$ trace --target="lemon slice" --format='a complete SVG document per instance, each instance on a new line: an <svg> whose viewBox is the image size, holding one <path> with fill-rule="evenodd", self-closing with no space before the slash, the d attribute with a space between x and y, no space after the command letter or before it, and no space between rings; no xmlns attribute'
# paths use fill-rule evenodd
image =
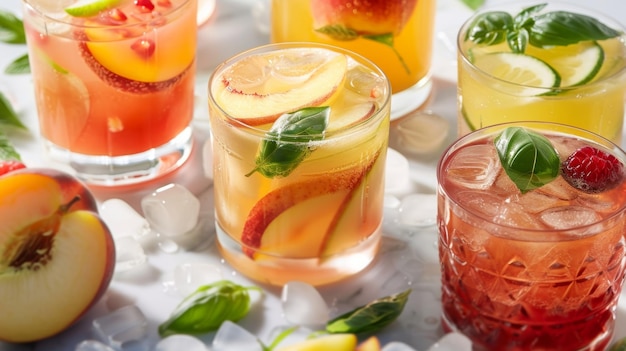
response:
<svg viewBox="0 0 626 351"><path fill-rule="evenodd" d="M475 66L498 79L518 85L519 90L515 93L524 96L533 96L542 94L548 92L550 88L558 87L561 80L559 73L547 63L535 57L519 53L499 52L476 57L474 62Z"/></svg>
<svg viewBox="0 0 626 351"><path fill-rule="evenodd" d="M584 42L586 43L564 46L558 46L546 49L538 49L530 48L527 53L544 61L558 71L561 78L560 86L564 87L581 85L591 81L598 73L602 67L605 56L604 51L601 46L594 42Z"/></svg>
<svg viewBox="0 0 626 351"><path fill-rule="evenodd" d="M97 14L101 11L112 8L118 4L121 0L80 0L75 3L65 8L65 12L72 16L77 17L89 17Z"/></svg>

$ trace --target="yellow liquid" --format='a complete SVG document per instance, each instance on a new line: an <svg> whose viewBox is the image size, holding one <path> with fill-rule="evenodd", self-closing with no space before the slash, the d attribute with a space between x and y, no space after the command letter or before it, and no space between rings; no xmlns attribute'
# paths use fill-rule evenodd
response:
<svg viewBox="0 0 626 351"><path fill-rule="evenodd" d="M462 43L459 55L458 95L459 99L458 132L463 135L478 128L505 122L520 121L548 121L576 126L596 133L618 144L621 142L626 94L626 48L623 37L598 42L603 48L606 56L601 70L591 82L580 86L563 88L562 92L552 95L519 96L519 87L507 83L479 71L469 62L468 56L475 60L478 56L496 52L509 51L506 45L478 48L469 43ZM536 56L548 61L551 53L530 47L525 54ZM568 68L553 66L558 72Z"/></svg>
<svg viewBox="0 0 626 351"><path fill-rule="evenodd" d="M311 7L315 0L272 0L271 42L305 41L324 43L341 47L355 52L371 60L381 68L391 83L393 94L397 93L413 86L428 75L431 65L431 60L435 10L435 0L417 0L413 11L406 15L408 19L401 29L396 29L393 35L393 48L370 39L366 39L361 36L353 40L335 40L328 36L314 31L320 26L315 24ZM360 27L376 34L383 32L390 33L384 28L378 28L374 25L363 22ZM389 3L398 3L398 6L406 6L406 1L400 5L401 0L385 0ZM388 19L392 23L400 23L400 19Z"/></svg>
<svg viewBox="0 0 626 351"><path fill-rule="evenodd" d="M321 104L331 108L330 122L325 139L312 143L313 150L291 173L283 177L267 177L258 172L249 173L255 168L259 147L272 123L252 127L239 123L223 112L228 103L217 96L211 99L210 110L213 144L214 186L215 209L219 247L226 260L241 273L262 282L279 285L295 279L318 285L338 280L364 269L375 256L380 238L384 189L384 168L389 129L389 93L387 87L378 98L362 94L349 87L350 80L346 77L331 98ZM332 132L332 125L351 112L351 108L367 101L374 107L374 112L356 127L345 128ZM262 231L258 246L254 247L246 238L246 226L255 221L267 222ZM355 70L380 75L366 66L356 65ZM219 72L217 78L212 80L212 86L222 84ZM275 215L271 220L264 219Z"/></svg>

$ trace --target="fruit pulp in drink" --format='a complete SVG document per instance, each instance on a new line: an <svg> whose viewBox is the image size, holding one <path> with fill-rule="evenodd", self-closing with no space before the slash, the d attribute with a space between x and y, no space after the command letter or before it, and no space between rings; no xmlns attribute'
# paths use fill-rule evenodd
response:
<svg viewBox="0 0 626 351"><path fill-rule="evenodd" d="M531 120L538 120L568 124L597 133L619 144L621 140L626 100L626 37L622 36L595 42L583 41L576 44L538 48L529 44L526 49L525 55L541 60L557 71L561 78L561 84L570 76L575 76L579 67L577 62L584 62L598 69L597 73L588 81L558 88L529 86L501 80L493 76L498 65L492 64L485 69L477 67L475 63L497 53L510 53L511 49L506 42L491 46L478 45L468 40L463 40L465 33L463 28L459 35L458 68L458 131L461 136L479 128L500 123ZM598 55L593 57L582 54L592 52L598 45L601 49Z"/></svg>
<svg viewBox="0 0 626 351"><path fill-rule="evenodd" d="M365 7L350 14L340 9L352 5L353 1L341 1L337 2L313 0L272 0L271 42L301 41L322 43L342 47L365 56L381 68L389 80L394 94L414 86L429 76L434 32L435 0L411 0L407 1L393 0L372 2L372 8Z"/></svg>
<svg viewBox="0 0 626 351"><path fill-rule="evenodd" d="M611 340L615 319L615 311L624 277L626 217L626 184L623 180L613 189L595 194L587 194L572 187L560 176L553 182L522 194L502 169L493 145L493 134L452 148L443 158L439 170L438 212L440 237L439 248L442 276L443 323L446 330L456 330L468 336L477 350L603 350ZM590 143L575 136L552 133L547 135L556 147L562 159L578 148ZM624 163L623 151L613 153Z"/></svg>
<svg viewBox="0 0 626 351"><path fill-rule="evenodd" d="M26 4L24 20L29 46L29 55L41 132L44 138L57 147L76 154L113 157L139 154L166 144L187 128L192 118L196 44L195 1L181 0L154 1L148 0L135 2L123 0L117 6L87 17L67 15L62 8L46 9L45 5L33 0Z"/></svg>
<svg viewBox="0 0 626 351"><path fill-rule="evenodd" d="M259 281L279 285L291 280L301 280L317 285L332 282L359 272L373 260L379 244L384 186L384 168L389 128L389 87L384 75L374 67L325 48L279 46L275 50L253 53L237 62L228 62L225 68L218 68L210 84L210 113L213 143L214 195L218 243L223 256L239 271ZM302 96L316 107L330 107L330 119L323 139L309 142L305 147L311 152L289 174L273 177L255 171L262 142L269 138L268 131L279 122L260 116L283 109L287 112L299 110ZM320 88L315 81L322 73L337 81L337 86ZM236 118L239 109L251 110L253 114L250 118ZM346 62L328 70L337 58ZM295 147L302 144L286 143Z"/></svg>

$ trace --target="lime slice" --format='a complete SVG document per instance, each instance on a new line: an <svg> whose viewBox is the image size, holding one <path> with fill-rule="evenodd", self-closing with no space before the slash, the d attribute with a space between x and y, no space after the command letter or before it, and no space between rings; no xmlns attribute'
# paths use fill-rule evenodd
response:
<svg viewBox="0 0 626 351"><path fill-rule="evenodd" d="M509 82L518 85L520 90L515 93L524 96L530 96L539 95L548 92L550 88L558 87L560 83L561 79L558 73L550 65L543 61L534 57L524 54L505 52L499 52L476 57L474 62L475 66L487 73L503 81Z"/></svg>
<svg viewBox="0 0 626 351"><path fill-rule="evenodd" d="M560 87L576 86L584 84L592 80L599 72L604 62L605 54L601 46L594 42L584 42L579 44L564 46L560 46L544 49L529 50L527 53L536 57L544 61L554 68L559 72L561 79Z"/></svg>
<svg viewBox="0 0 626 351"><path fill-rule="evenodd" d="M97 14L101 11L112 8L118 4L121 0L80 0L75 3L65 8L65 12L72 16L77 17L89 17Z"/></svg>

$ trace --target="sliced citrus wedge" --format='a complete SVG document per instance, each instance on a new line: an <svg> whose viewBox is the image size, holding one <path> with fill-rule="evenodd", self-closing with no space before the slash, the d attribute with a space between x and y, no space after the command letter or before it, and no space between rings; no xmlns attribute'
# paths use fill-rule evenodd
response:
<svg viewBox="0 0 626 351"><path fill-rule="evenodd" d="M324 49L285 49L266 54L249 56L234 64L217 79L215 79L211 88L213 96L228 115L248 125L257 126L273 122L282 114L295 111L307 107L320 105L331 98L346 76L347 68L347 59L345 55Z"/></svg>
<svg viewBox="0 0 626 351"><path fill-rule="evenodd" d="M72 16L77 17L88 17L93 16L97 14L101 11L109 9L115 7L121 0L80 0L65 8L65 12Z"/></svg>
<svg viewBox="0 0 626 351"><path fill-rule="evenodd" d="M355 334L327 334L329 335L324 335L314 338L309 339L287 346L279 348L277 351L326 351L330 350L339 351L353 351L357 345L358 340Z"/></svg>
<svg viewBox="0 0 626 351"><path fill-rule="evenodd" d="M547 63L541 60L531 56L523 54L504 52L499 52L476 57L474 62L475 66L496 78L518 85L519 89L516 93L522 96L530 96L539 95L547 92L550 88L559 87L561 79L559 73Z"/></svg>
<svg viewBox="0 0 626 351"><path fill-rule="evenodd" d="M529 47L528 54L538 58L545 62L558 71L561 78L560 86L564 87L580 85L584 84L592 80L600 70L603 64L605 55L601 46L594 42L586 42L573 45L552 47L548 49L537 49L533 47Z"/></svg>

